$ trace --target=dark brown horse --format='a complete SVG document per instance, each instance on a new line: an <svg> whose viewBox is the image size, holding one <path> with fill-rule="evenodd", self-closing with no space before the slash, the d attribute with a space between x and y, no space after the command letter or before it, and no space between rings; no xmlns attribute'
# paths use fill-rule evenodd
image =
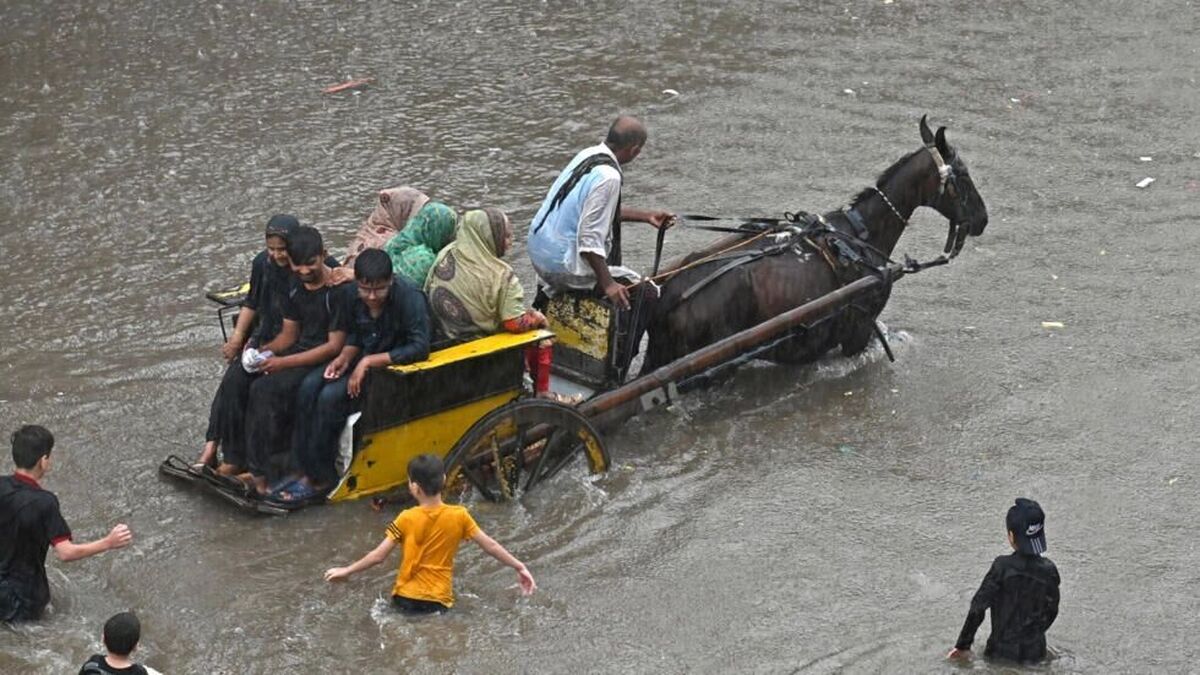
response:
<svg viewBox="0 0 1200 675"><path fill-rule="evenodd" d="M860 192L849 207L810 219L807 227L782 227L717 258L684 269L666 281L649 328L649 344L642 372L646 373L694 351L832 291L885 265L914 210L921 205L933 208L950 221L945 250L952 257L960 251L968 235L981 236L987 224L987 209L969 174L965 162L946 141L944 126L934 134L923 117L919 125L923 146L899 160L880 175L875 185ZM791 363L812 361L839 344L847 356L865 349L891 286L884 290L862 300L761 355L773 361ZM687 257L679 267L705 259L704 252Z"/></svg>

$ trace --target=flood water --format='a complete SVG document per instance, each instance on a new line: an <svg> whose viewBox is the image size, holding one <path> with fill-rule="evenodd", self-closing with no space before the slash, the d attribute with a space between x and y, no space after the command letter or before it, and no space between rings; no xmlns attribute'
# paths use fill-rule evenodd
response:
<svg viewBox="0 0 1200 675"><path fill-rule="evenodd" d="M9 2L0 5L0 289L0 428L40 422L57 434L54 470L46 477L79 541L126 521L136 534L131 548L68 565L49 560L54 612L44 623L0 630L0 672L71 673L93 652L106 617L132 607L143 620L142 660L166 673L321 672L958 672L944 660L991 558L1006 551L1002 515L1015 496L1038 498L1047 512L1048 552L1063 576L1061 615L1047 637L1055 658L1041 672L1186 672L1200 669L1193 637L1198 628L1196 415L1200 369L1193 308L1200 197L1200 34L1196 1L820 2L416 2L371 6L333 2ZM455 609L444 617L409 621L385 608L397 559L339 586L324 584L321 571L367 552L394 513L351 502L279 518L250 517L158 477L155 466L167 453L197 454L221 368L215 312L202 293L243 278L268 216L284 210L320 227L339 254L383 187L408 183L452 204L495 204L526 224L558 169L623 110L644 117L652 136L626 175L625 204L696 213L764 215L839 207L900 155L918 148L920 115L946 126L990 209L990 227L951 264L901 281L882 317L895 338L896 364L878 350L803 367L757 366L606 437L617 468L595 481L577 467L515 505L474 504L478 523L530 565L541 590L520 599L513 574L471 547L458 554ZM920 211L896 251L927 258L941 250L945 221ZM648 267L654 246L649 228L627 233L627 260ZM377 79L367 92L322 96L319 90L354 76ZM667 236L669 252L682 254L711 236L678 228ZM520 244L512 260L529 288L533 277ZM1003 671L978 660L968 670Z"/></svg>

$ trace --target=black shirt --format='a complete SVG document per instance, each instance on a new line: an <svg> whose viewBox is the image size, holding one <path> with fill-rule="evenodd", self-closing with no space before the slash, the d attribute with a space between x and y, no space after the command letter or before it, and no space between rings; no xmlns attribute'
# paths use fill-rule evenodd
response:
<svg viewBox="0 0 1200 675"><path fill-rule="evenodd" d="M38 619L51 597L45 569L45 559L51 545L70 539L71 533L60 512L58 500L55 495L40 488L33 479L13 475L0 477L0 584L10 593L15 594L24 607L23 618Z"/></svg>
<svg viewBox="0 0 1200 675"><path fill-rule="evenodd" d="M257 326L254 332L254 337L258 345L265 344L278 335L282 324L282 302L286 295L290 280L290 267L279 267L271 260L267 251L262 251L251 261L250 288L243 303L245 307L256 311Z"/></svg>
<svg viewBox="0 0 1200 675"><path fill-rule="evenodd" d="M295 353L306 351L322 345L327 342L329 332L345 330L346 300L344 293L337 292L336 287L323 286L315 290L308 290L298 278L293 277L288 295L283 304L283 317L288 320L300 322L300 331L297 341L288 352Z"/></svg>
<svg viewBox="0 0 1200 675"><path fill-rule="evenodd" d="M283 317L283 307L291 287L293 277L290 266L279 266L272 261L268 252L264 250L254 257L251 265L250 288L243 303L244 306L257 312L257 326L254 332L255 344L262 346L274 339L281 332ZM331 268L339 266L338 260L327 256L326 265Z"/></svg>
<svg viewBox="0 0 1200 675"><path fill-rule="evenodd" d="M114 674L146 675L148 671L142 665L134 663L129 668L115 668L109 665L105 659L105 655L99 654L95 654L82 666L79 675Z"/></svg>
<svg viewBox="0 0 1200 675"><path fill-rule="evenodd" d="M971 602L970 610L955 647L959 649L969 649L986 610L991 610L991 629L984 655L1024 662L1040 660L1046 656L1045 632L1054 622L1058 612L1060 578L1054 563L1045 557L1015 552L996 558Z"/></svg>
<svg viewBox="0 0 1200 675"><path fill-rule="evenodd" d="M423 360L428 357L431 337L431 325L428 304L423 293L401 278L395 276L381 313L378 317L372 317L366 304L358 295L356 284L346 284L344 301L350 309L345 327L348 332L347 345L359 346L362 355L388 352L392 363L401 364Z"/></svg>

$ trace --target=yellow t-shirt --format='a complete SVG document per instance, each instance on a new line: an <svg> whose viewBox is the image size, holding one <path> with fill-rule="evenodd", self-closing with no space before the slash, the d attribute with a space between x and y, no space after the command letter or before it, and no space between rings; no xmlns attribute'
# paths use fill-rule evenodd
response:
<svg viewBox="0 0 1200 675"><path fill-rule="evenodd" d="M403 557L392 593L411 599L437 602L449 607L453 605L452 581L453 561L460 542L472 537L481 530L463 506L441 504L435 507L416 506L405 510L387 527L386 536L401 545Z"/></svg>

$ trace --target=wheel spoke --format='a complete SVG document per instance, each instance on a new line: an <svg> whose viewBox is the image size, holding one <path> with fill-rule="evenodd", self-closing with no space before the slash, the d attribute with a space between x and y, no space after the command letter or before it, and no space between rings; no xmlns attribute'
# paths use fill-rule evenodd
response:
<svg viewBox="0 0 1200 675"><path fill-rule="evenodd" d="M520 484L521 474L526 460L525 454L528 425L518 425L515 444L513 452L513 470L509 480L515 491Z"/></svg>
<svg viewBox="0 0 1200 675"><path fill-rule="evenodd" d="M560 428L555 428L545 440L539 453L534 467L530 472L525 487L525 491L528 491L532 486L541 481L543 468L546 464L549 455L549 451L553 446L557 438L561 436L564 431Z"/></svg>
<svg viewBox="0 0 1200 675"><path fill-rule="evenodd" d="M580 443L576 442L569 445L568 451L562 452L560 457L555 457L555 463L549 468L541 479L544 480L553 476L566 467L574 457L577 449L581 447Z"/></svg>
<svg viewBox="0 0 1200 675"><path fill-rule="evenodd" d="M496 479L500 495L507 501L512 499L514 490L508 480L508 472L505 465L506 457L502 456L495 436L493 433L490 444L493 461L493 474Z"/></svg>
<svg viewBox="0 0 1200 675"><path fill-rule="evenodd" d="M464 461L462 465L463 473L467 479L484 497L490 501L497 501L494 493L486 485L486 479L479 470L483 463L481 457L470 463Z"/></svg>

